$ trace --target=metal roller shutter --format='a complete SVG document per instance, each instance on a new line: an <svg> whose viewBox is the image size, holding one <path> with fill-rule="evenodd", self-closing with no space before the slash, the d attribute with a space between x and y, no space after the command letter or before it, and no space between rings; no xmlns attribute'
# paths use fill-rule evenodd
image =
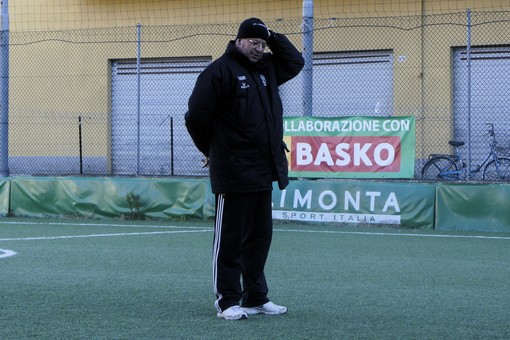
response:
<svg viewBox="0 0 510 340"><path fill-rule="evenodd" d="M367 116L388 116L393 114L393 53L389 50L379 51L345 52L315 54L313 62L313 116L325 117L348 116L362 115ZM302 88L302 74L281 87L282 98L285 110L285 115L292 116L298 116L303 114L302 101L295 98L301 98Z"/></svg>
<svg viewBox="0 0 510 340"><path fill-rule="evenodd" d="M187 101L199 74L211 61L210 57L202 58L186 58L152 59L142 60L140 70L140 101L138 105L138 80L136 60L114 60L112 66L112 175L177 175L181 173L186 174L191 161L196 168L199 160L190 160L190 154L197 153L189 136L185 130L183 118L184 114L187 109ZM170 118L173 118L174 132L174 163L171 164ZM140 115L138 121L138 106Z"/></svg>
<svg viewBox="0 0 510 340"><path fill-rule="evenodd" d="M484 135L486 131L486 123L493 123L495 127L495 132L499 135L498 139L502 142L508 142L508 136L510 97L510 46L500 47L476 47L471 49L470 74L468 68L467 48L458 48L454 50L453 75L453 100L454 122L454 138L468 142L468 132L471 124L471 153L474 164L482 162L487 152L487 140ZM467 151L464 152L467 157Z"/></svg>

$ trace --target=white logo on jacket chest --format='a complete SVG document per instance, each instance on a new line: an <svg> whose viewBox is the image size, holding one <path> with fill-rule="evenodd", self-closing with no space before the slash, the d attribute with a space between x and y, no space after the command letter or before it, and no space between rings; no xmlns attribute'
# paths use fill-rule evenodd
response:
<svg viewBox="0 0 510 340"><path fill-rule="evenodd" d="M240 88L242 89L246 89L250 87L246 82L247 78L247 77L243 75L237 77L238 79L241 83Z"/></svg>

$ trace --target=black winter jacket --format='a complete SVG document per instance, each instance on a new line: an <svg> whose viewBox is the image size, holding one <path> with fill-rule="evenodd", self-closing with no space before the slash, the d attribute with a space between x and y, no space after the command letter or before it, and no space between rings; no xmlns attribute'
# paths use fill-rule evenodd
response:
<svg viewBox="0 0 510 340"><path fill-rule="evenodd" d="M272 53L265 53L261 61L255 64L235 48L235 41L230 41L225 53L206 68L199 76L188 102L188 111L185 116L186 124L189 133L198 149L209 158L211 187L214 193L247 192L266 190L272 190L272 181L277 181L281 190L288 185L288 167L285 153L286 147L283 141L283 109L278 90L278 86L295 77L304 66L304 60L299 52L284 35L272 32L267 41Z"/></svg>

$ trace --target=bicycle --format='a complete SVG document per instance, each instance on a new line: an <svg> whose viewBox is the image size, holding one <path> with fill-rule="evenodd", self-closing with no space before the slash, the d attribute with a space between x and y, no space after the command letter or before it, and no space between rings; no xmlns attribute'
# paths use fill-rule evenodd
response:
<svg viewBox="0 0 510 340"><path fill-rule="evenodd" d="M467 170L467 165L460 152L459 148L465 144L463 141L449 141L449 143L454 149L453 155L449 154L431 154L422 169L421 174L422 179L435 180L453 180L466 179L468 174L476 173L480 172L483 167L482 179L489 181L501 181L510 180L510 158L501 155L510 155L508 151L497 143L494 131L494 124L490 123L486 126L488 126L489 145L490 149L488 154L484 161L474 169Z"/></svg>

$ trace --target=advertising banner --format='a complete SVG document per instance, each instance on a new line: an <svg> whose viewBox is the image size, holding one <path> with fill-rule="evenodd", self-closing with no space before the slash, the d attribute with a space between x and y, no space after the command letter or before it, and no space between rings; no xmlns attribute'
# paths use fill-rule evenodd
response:
<svg viewBox="0 0 510 340"><path fill-rule="evenodd" d="M296 180L290 182L289 186L283 191L273 190L273 219L312 222L327 222L363 224L382 224L415 228L433 228L434 216L435 184L426 183L393 183L366 181L312 180Z"/></svg>
<svg viewBox="0 0 510 340"><path fill-rule="evenodd" d="M328 178L414 178L415 144L415 122L414 117L370 117L356 116L354 117L322 118L312 117L284 117L284 139L290 151L288 155L290 177Z"/></svg>

